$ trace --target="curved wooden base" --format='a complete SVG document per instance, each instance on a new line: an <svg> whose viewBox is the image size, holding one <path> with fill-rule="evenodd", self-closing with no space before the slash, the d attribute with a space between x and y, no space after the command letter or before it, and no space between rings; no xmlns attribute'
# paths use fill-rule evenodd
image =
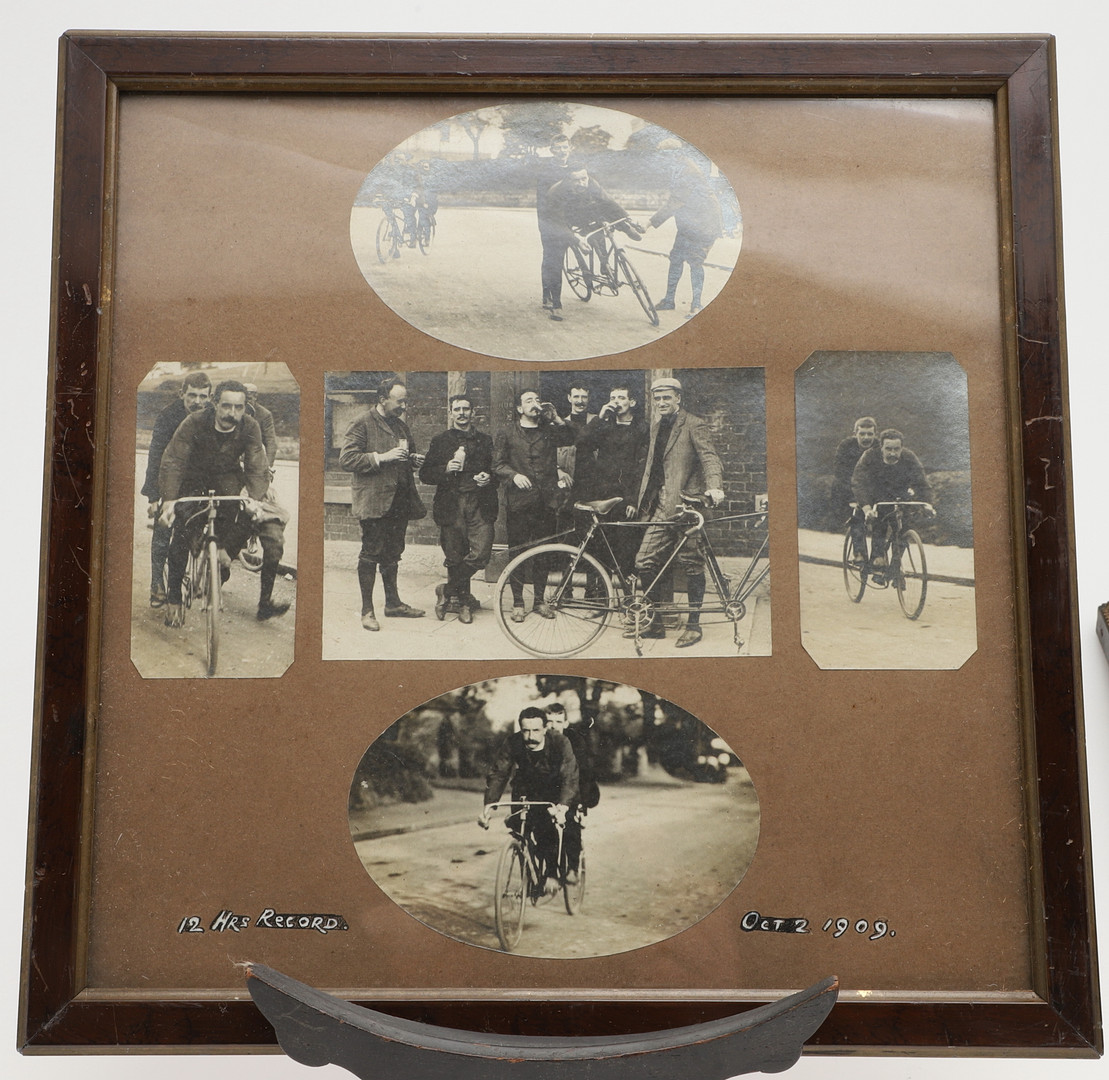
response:
<svg viewBox="0 0 1109 1080"><path fill-rule="evenodd" d="M419 1080L563 1080L721 1080L748 1072L782 1072L797 1062L804 1043L824 1021L837 999L838 981L834 976L778 1001L729 1017L692 1026L611 1038L494 1035L428 1025L361 1008L310 987L261 964L248 967L247 984L254 1002L274 1027L282 1049L293 1059L310 1067L336 1063L362 1079L395 1076Z"/></svg>

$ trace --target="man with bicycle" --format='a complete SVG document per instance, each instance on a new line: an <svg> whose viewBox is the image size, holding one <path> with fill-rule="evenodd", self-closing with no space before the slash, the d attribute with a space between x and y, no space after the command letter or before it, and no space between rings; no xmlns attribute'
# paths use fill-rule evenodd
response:
<svg viewBox="0 0 1109 1080"><path fill-rule="evenodd" d="M183 625L181 585L189 554L199 544L207 516L197 503L187 502L178 514L176 504L182 497L208 495L236 496L246 490L241 509L227 511L223 503L216 517L221 577L225 582L230 574L230 563L255 533L263 547L257 620L262 621L287 613L290 603L274 603L272 593L284 546L284 525L261 507L270 483L268 459L258 422L246 414L247 389L240 381L226 380L217 385L212 397L213 407L192 413L181 422L163 455L158 477L162 500L161 522L174 530L169 545L166 625L174 629Z"/></svg>
<svg viewBox="0 0 1109 1080"><path fill-rule="evenodd" d="M682 383L673 377L654 380L651 387L655 414L651 426L645 468L640 487L638 505L639 519L661 524L646 527L635 562L635 568L641 582L652 583L674 547L676 533L671 524L680 510L682 494L701 493L712 507L724 500L722 462L712 442L708 422L682 409ZM704 557L697 537L690 537L677 554L677 562L686 574L689 613L685 628L675 644L679 649L695 645L701 640L700 613L706 586ZM665 628L657 613L641 637L665 638ZM655 603L659 603L658 586L653 584L646 595Z"/></svg>
<svg viewBox="0 0 1109 1080"><path fill-rule="evenodd" d="M875 504L899 500L909 500L932 504L933 494L921 462L915 453L904 446L904 436L898 429L888 428L879 433L876 445L869 448L861 455L852 473L852 488L855 499L863 513L865 520L873 524L870 563L872 570L882 572L886 567L893 516L888 512L880 513Z"/></svg>
<svg viewBox="0 0 1109 1080"><path fill-rule="evenodd" d="M874 417L866 416L857 419L854 424L852 436L843 439L838 445L833 464L833 480L831 500L835 513L844 515L843 519L851 524L854 549L857 557L865 559L865 524L863 518L854 512L852 481L854 470L861 456L874 445L877 438L877 425Z"/></svg>
<svg viewBox="0 0 1109 1080"><path fill-rule="evenodd" d="M558 701L547 706L545 720L548 732L556 732L565 736L573 748L579 775L579 790L577 799L569 806L564 833L564 842L566 854L567 883L573 885L577 883L578 871L582 849L582 837L583 819L588 810L598 805L600 798L600 791L595 776L593 756L585 731L578 725L571 725L564 706Z"/></svg>
<svg viewBox="0 0 1109 1080"><path fill-rule="evenodd" d="M159 484L159 473L164 452L177 429L186 416L206 408L210 402L212 384L209 375L202 371L192 371L185 376L178 397L161 411L155 421L148 450L145 477L141 492L148 500L148 514L154 520L151 541L151 569L150 604L152 608L163 607L168 600L164 578L172 530L160 521L161 490Z"/></svg>
<svg viewBox="0 0 1109 1080"><path fill-rule="evenodd" d="M547 727L547 715L543 709L531 705L520 712L517 731L509 735L499 747L487 777L483 804L487 807L501 799L511 780L512 800L550 802L550 807L537 809L525 815L522 810L509 815L505 824L513 831L520 831L522 819L526 819L528 831L533 840L538 857L539 880L535 883L538 894L553 893L558 889L560 845L559 827L565 825L569 809L579 797L579 770L573 747L564 735ZM482 828L489 828L486 812L477 821Z"/></svg>
<svg viewBox="0 0 1109 1080"><path fill-rule="evenodd" d="M550 239L544 241L544 263L543 274L544 294L551 297L550 318L561 321L561 282L566 250L574 244L587 253L591 243L599 256L602 275L608 275L607 261L608 253L603 237L596 236L587 241L581 234L597 230L606 223L616 223L616 227L635 241L643 237L645 231L629 219L623 209L588 172L584 166L571 166L568 170L569 175L551 188L546 199L546 225Z"/></svg>
<svg viewBox="0 0 1109 1080"><path fill-rule="evenodd" d="M559 316L554 309L560 309L562 270L565 247L560 228L550 219L547 205L548 195L552 188L567 176L571 147L569 138L563 134L558 134L551 140L548 157L534 157L533 167L536 183L536 212L542 247L541 275L542 295L542 305L557 322Z"/></svg>

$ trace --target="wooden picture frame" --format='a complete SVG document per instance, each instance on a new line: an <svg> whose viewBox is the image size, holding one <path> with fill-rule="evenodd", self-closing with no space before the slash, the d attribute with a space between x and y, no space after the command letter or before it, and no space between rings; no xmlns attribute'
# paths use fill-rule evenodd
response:
<svg viewBox="0 0 1109 1080"><path fill-rule="evenodd" d="M990 103L996 119L1003 397L1008 407L1008 475L997 482L1011 500L1013 619L1022 745L1030 969L1027 989L972 994L895 988L844 996L809 1045L821 1052L940 1052L1093 1056L1101 1051L1079 674L1068 448L1052 38L1044 36L857 39L446 39L70 33L62 38L48 473L20 1046L27 1053L91 1050L258 1051L275 1047L274 1033L243 991L167 985L147 992L94 985L88 980L91 862L98 807L97 750L109 720L99 708L106 595L103 568L109 444L131 434L110 424L114 403L110 357L120 100L143 95L427 95L805 99L978 100ZM461 1028L553 1035L612 1035L694 1023L736 1011L729 994L546 994L559 1005L542 1011L519 996L495 1000L427 987L407 999L359 997L360 1002L401 1016ZM298 632L298 655L318 656L319 643ZM266 778L247 774L244 791ZM473 678L459 674L443 690Z"/></svg>

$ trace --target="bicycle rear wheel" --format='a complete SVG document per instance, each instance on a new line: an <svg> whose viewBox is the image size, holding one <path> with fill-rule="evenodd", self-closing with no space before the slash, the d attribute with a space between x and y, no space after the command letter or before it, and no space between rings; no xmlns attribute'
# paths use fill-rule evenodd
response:
<svg viewBox="0 0 1109 1080"><path fill-rule="evenodd" d="M575 884L564 883L563 887L564 901L566 910L569 915L574 915L578 913L584 900L586 881L586 859L583 852L579 859L578 878Z"/></svg>
<svg viewBox="0 0 1109 1080"><path fill-rule="evenodd" d="M394 223L386 215L379 224L376 236L376 252L380 263L384 264L391 258L395 257L399 251L399 237Z"/></svg>
<svg viewBox="0 0 1109 1080"><path fill-rule="evenodd" d="M910 528L902 533L898 544L894 573L899 602L905 617L911 620L917 619L921 614L925 603L927 588L927 571L925 554L922 542L918 534Z"/></svg>
<svg viewBox="0 0 1109 1080"><path fill-rule="evenodd" d="M500 629L518 646L536 657L568 657L579 653L592 643L606 628L615 609L613 586L609 574L594 557L570 545L544 544L528 550L509 562L498 580L494 610ZM522 611L517 614L512 586L514 580L520 583ZM546 604L549 617L544 617L534 607ZM526 602L530 591L532 604Z"/></svg>
<svg viewBox="0 0 1109 1080"><path fill-rule="evenodd" d="M845 588L850 599L855 603L860 603L867 583L867 565L865 557L860 557L855 550L854 539L850 524L845 532L842 562Z"/></svg>
<svg viewBox="0 0 1109 1080"><path fill-rule="evenodd" d="M502 947L506 952L511 952L518 942L522 933L525 908L529 883L529 874L521 842L511 838L502 850L496 873L494 900L495 928Z"/></svg>
<svg viewBox="0 0 1109 1080"><path fill-rule="evenodd" d="M564 276L572 291L583 301L588 301L593 293L592 277L585 257L575 245L571 245L566 248L564 260Z"/></svg>
<svg viewBox="0 0 1109 1080"><path fill-rule="evenodd" d="M217 542L214 538L207 541L204 573L207 585L206 614L206 648L207 676L215 676L218 660L219 636L219 619L221 603L221 580Z"/></svg>
<svg viewBox="0 0 1109 1080"><path fill-rule="evenodd" d="M659 316L642 281L623 250L617 250L615 255L618 272L618 278L621 274L632 290L652 325L659 326Z"/></svg>
<svg viewBox="0 0 1109 1080"><path fill-rule="evenodd" d="M426 255L431 245L434 236L435 226L426 220L417 227L417 239L420 251Z"/></svg>

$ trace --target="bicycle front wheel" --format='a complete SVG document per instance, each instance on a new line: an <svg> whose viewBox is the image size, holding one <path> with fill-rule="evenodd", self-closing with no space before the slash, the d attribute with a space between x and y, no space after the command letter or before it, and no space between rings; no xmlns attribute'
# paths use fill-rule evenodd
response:
<svg viewBox="0 0 1109 1080"><path fill-rule="evenodd" d="M901 609L906 618L914 620L920 616L924 607L927 589L927 573L926 560L922 541L917 533L910 529L901 534L895 566L895 584Z"/></svg>
<svg viewBox="0 0 1109 1080"><path fill-rule="evenodd" d="M205 565L205 573L207 589L206 606L206 650L207 676L215 676L218 660L219 636L219 620L221 601L221 579L217 541L212 539L207 542Z"/></svg>
<svg viewBox="0 0 1109 1080"><path fill-rule="evenodd" d="M579 859L578 878L576 883L572 885L568 883L564 884L563 888L565 908L569 915L574 915L578 913L584 900L586 880L586 859L583 852Z"/></svg>
<svg viewBox="0 0 1109 1080"><path fill-rule="evenodd" d="M617 250L616 255L618 273L631 288L651 324L657 327L659 323L659 316L642 281L623 250Z"/></svg>
<svg viewBox="0 0 1109 1080"><path fill-rule="evenodd" d="M588 647L607 627L615 609L613 585L609 574L595 558L570 545L543 544L524 552L509 562L500 576L496 588L495 616L502 631L523 650L537 657L571 657Z"/></svg>
<svg viewBox="0 0 1109 1080"><path fill-rule="evenodd" d="M566 248L563 267L565 279L573 292L583 301L588 301L593 293L592 278L585 257L575 245L571 245Z"/></svg>
<svg viewBox="0 0 1109 1080"><path fill-rule="evenodd" d="M495 928L502 947L505 951L510 952L516 947L522 933L529 880L527 865L522 846L518 840L511 838L502 850L498 864L495 883L494 906Z"/></svg>
<svg viewBox="0 0 1109 1080"><path fill-rule="evenodd" d="M865 554L860 556L855 549L854 538L850 524L845 533L842 562L844 582L847 594L853 603L860 603L865 590L867 581L867 566Z"/></svg>
<svg viewBox="0 0 1109 1080"><path fill-rule="evenodd" d="M386 216L379 224L376 236L376 252L380 263L385 264L390 258L395 257L399 250L399 238L394 224Z"/></svg>

